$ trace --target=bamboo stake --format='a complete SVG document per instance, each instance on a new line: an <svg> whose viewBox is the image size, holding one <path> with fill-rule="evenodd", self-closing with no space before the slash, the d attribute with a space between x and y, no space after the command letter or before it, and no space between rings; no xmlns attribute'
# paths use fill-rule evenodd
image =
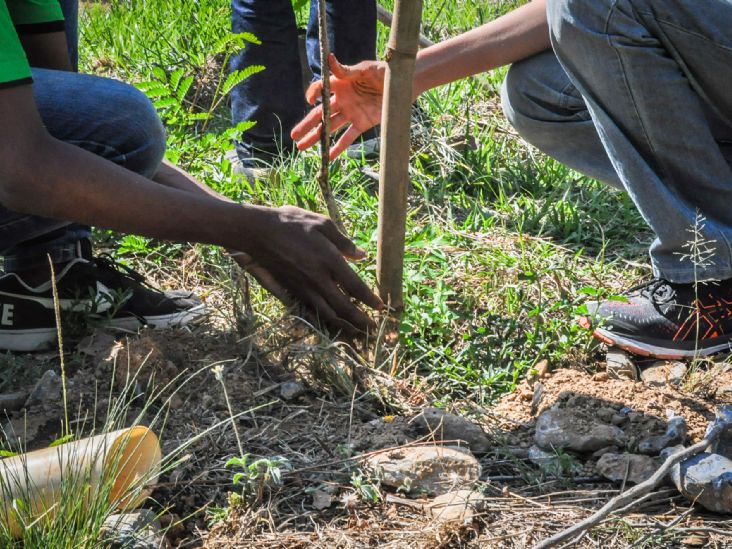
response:
<svg viewBox="0 0 732 549"><path fill-rule="evenodd" d="M377 261L377 283L381 299L390 306L394 317L398 318L403 308L402 286L409 167L411 108L413 93L413 78L421 18L422 0L395 0L394 18L385 57L388 64L385 77L385 92L381 123L382 146L380 155L378 240Z"/></svg>
<svg viewBox="0 0 732 549"><path fill-rule="evenodd" d="M330 74L329 57L330 49L327 28L327 14L324 0L318 0L318 13L320 53L322 86L321 94L322 106L322 117L321 121L322 127L320 136L321 156L321 165L317 179L330 217L340 231L345 234L345 230L329 181L330 126Z"/></svg>

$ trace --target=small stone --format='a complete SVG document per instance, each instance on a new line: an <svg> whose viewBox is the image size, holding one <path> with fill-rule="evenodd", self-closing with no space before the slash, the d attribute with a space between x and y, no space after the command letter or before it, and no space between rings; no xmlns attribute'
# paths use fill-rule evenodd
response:
<svg viewBox="0 0 732 549"><path fill-rule="evenodd" d="M322 490L315 490L312 494L313 501L312 504L313 507L318 510L322 510L328 508L332 505L332 495Z"/></svg>
<svg viewBox="0 0 732 549"><path fill-rule="evenodd" d="M485 504L485 498L481 493L471 490L463 489L438 496L424 508L432 519L442 522L458 522L462 524L467 524L473 521L475 514L480 512L483 508Z"/></svg>
<svg viewBox="0 0 732 549"><path fill-rule="evenodd" d="M532 398L531 409L531 415L534 416L536 415L540 407L543 398L544 392L544 385L540 382L535 385L533 394Z"/></svg>
<svg viewBox="0 0 732 549"><path fill-rule="evenodd" d="M653 475L660 465L657 459L642 455L623 453L606 453L600 457L595 467L596 472L600 475L614 482L621 482L626 481L635 484L645 481Z"/></svg>
<svg viewBox="0 0 732 549"><path fill-rule="evenodd" d="M613 414L613 415L610 419L610 423L613 425L618 426L618 427L624 424L628 419L627 415L619 414Z"/></svg>
<svg viewBox="0 0 732 549"><path fill-rule="evenodd" d="M559 455L554 452L548 452L543 450L534 444L529 448L528 455L528 459L548 475L556 477L562 477L570 475L580 475L583 466L567 454Z"/></svg>
<svg viewBox="0 0 732 549"><path fill-rule="evenodd" d="M638 449L639 453L653 456L657 455L665 448L683 443L686 438L687 432L687 426L683 417L679 416L675 416L669 420L667 428L663 435L659 435L647 437L640 441L638 445Z"/></svg>
<svg viewBox="0 0 732 549"><path fill-rule="evenodd" d="M669 385L677 387L681 384L687 372L687 366L680 362L674 362L660 361L653 364L648 368L643 370L641 374L641 380L649 386L660 388Z"/></svg>
<svg viewBox="0 0 732 549"><path fill-rule="evenodd" d="M681 544L688 547L702 547L706 546L709 541L709 537L699 534L693 534L683 538L680 541Z"/></svg>
<svg viewBox="0 0 732 549"><path fill-rule="evenodd" d="M607 372L598 372L593 375L592 380L598 382L602 382L606 381L610 378L609 377Z"/></svg>
<svg viewBox="0 0 732 549"><path fill-rule="evenodd" d="M54 370L47 370L41 377L36 384L25 402L25 407L29 408L35 405L39 405L53 403L61 401L62 397L62 379Z"/></svg>
<svg viewBox="0 0 732 549"><path fill-rule="evenodd" d="M307 390L305 386L301 383L297 381L288 381L283 383L280 387L280 395L282 399L287 400L293 400L303 395Z"/></svg>
<svg viewBox="0 0 732 549"><path fill-rule="evenodd" d="M728 514L732 513L732 460L720 455L703 452L673 466L670 475L672 481L681 494L690 501L695 502L712 512ZM681 445L665 449L662 453L663 459L683 449Z"/></svg>
<svg viewBox="0 0 732 549"><path fill-rule="evenodd" d="M13 393L8 393L0 394L0 414L5 413L5 414L20 410L24 405L28 397L28 392L15 392Z"/></svg>
<svg viewBox="0 0 732 549"><path fill-rule="evenodd" d="M154 512L147 509L142 509L126 513L110 515L104 522L101 529L101 536L103 544L110 549L157 549L170 547L161 529L161 525Z"/></svg>
<svg viewBox="0 0 732 549"><path fill-rule="evenodd" d="M610 379L615 379L638 380L639 376L637 367L629 355L624 351L616 348L612 348L607 351L606 358L606 371Z"/></svg>
<svg viewBox="0 0 732 549"><path fill-rule="evenodd" d="M547 359L542 359L537 363L535 367L537 374L540 378L544 378L548 377L551 373L550 365Z"/></svg>
<svg viewBox="0 0 732 549"><path fill-rule="evenodd" d="M607 446L609 447L602 448L594 452L593 451L592 457L598 458L608 453L619 453L620 449L616 446Z"/></svg>
<svg viewBox="0 0 732 549"><path fill-rule="evenodd" d="M407 493L418 494L425 493L438 495L446 493L457 488L468 487L474 484L480 476L481 468L475 457L463 448L442 446L413 446L389 451L369 456L363 464L374 473L384 485L402 489Z"/></svg>
<svg viewBox="0 0 732 549"><path fill-rule="evenodd" d="M562 448L578 452L593 452L605 447L614 445L620 447L625 447L625 436L622 430L615 426L603 424L593 420L578 416L567 410L559 409L551 409L543 412L537 420L535 434L535 443L541 448L548 451L553 451Z"/></svg>
<svg viewBox="0 0 732 549"><path fill-rule="evenodd" d="M472 452L479 454L487 453L491 447L490 440L480 426L460 416L449 413L441 409L431 407L425 409L411 421L418 435L429 436L435 440L460 441L465 441Z"/></svg>
<svg viewBox="0 0 732 549"><path fill-rule="evenodd" d="M602 421L606 423L610 423L612 418L616 413L615 409L607 407L604 407L597 410L596 414L598 418Z"/></svg>

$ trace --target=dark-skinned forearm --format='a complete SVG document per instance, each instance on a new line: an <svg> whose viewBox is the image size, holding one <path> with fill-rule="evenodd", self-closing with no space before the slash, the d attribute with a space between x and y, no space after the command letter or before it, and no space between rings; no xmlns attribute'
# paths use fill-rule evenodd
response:
<svg viewBox="0 0 732 549"><path fill-rule="evenodd" d="M72 69L69 57L66 36L64 32L41 33L20 34L20 39L31 67L67 71L71 71Z"/></svg>
<svg viewBox="0 0 732 549"><path fill-rule="evenodd" d="M515 62L550 48L549 32L547 24L545 0L533 0L533 1L499 18L473 30L420 51L417 57L414 83L415 97L429 89Z"/></svg>

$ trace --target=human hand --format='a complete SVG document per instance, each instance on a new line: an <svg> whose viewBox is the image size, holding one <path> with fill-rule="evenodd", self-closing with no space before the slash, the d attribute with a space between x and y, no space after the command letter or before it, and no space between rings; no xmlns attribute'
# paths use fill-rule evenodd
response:
<svg viewBox="0 0 732 549"><path fill-rule="evenodd" d="M252 224L250 245L246 247L246 254L251 257L251 261L246 261L246 256L240 256L238 263L255 276L266 288L287 305L291 305L295 299L314 312L324 324L352 335L374 327L372 319L351 300L355 299L374 309L383 309L383 303L368 287L348 265L344 258L356 260L364 258L365 253L337 229L331 220L324 216L291 206L273 209L269 208L249 207L258 220Z"/></svg>
<svg viewBox="0 0 732 549"><path fill-rule="evenodd" d="M345 66L339 63L332 53L329 58L332 74L330 81L332 95L330 103L330 129L331 133L349 124L351 124L330 150L330 160L334 159L358 138L363 132L380 123L386 63L377 61L364 61L352 66ZM298 149L303 150L310 147L319 141L322 128L322 106L318 105L307 114L304 119L295 126L291 132L291 136L297 143ZM306 98L309 104L314 105L317 99L321 97L322 81L317 81L310 85L306 93Z"/></svg>

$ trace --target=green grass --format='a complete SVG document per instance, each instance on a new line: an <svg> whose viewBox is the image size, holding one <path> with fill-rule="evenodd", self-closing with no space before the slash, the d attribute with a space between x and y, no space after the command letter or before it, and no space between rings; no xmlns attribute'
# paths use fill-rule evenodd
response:
<svg viewBox="0 0 732 549"><path fill-rule="evenodd" d="M411 163L412 183L405 260L406 309L401 334L400 374L406 376L416 374L429 380L441 400L471 397L484 404L513 389L520 376L545 357L555 364L591 363L595 345L573 322L574 311L589 296L619 289L641 274L649 233L627 197L573 172L529 147L517 137L500 113L498 91L505 70L499 70L428 92L419 102L430 123L423 131ZM82 68L139 83L156 81L168 86L172 74L194 78L181 104L165 104L160 111L170 130L170 156L212 187L235 199L274 206L288 204L324 211L315 177L319 161L315 151L282 162L276 184L261 184L252 189L235 179L221 157L230 140L228 107L214 92L226 53L213 47L226 35L229 22L228 1L177 2L175 9L161 0L134 2L113 0L108 4L88 4L82 17ZM375 258L377 196L375 183L361 172L359 162L341 158L332 166L332 182L351 236ZM473 27L512 8L518 3L472 0L457 4L446 1L425 3L424 32L437 41ZM163 262L180 257L187 247L109 234L103 235L133 259L151 255ZM254 307L264 320L281 314L277 302L261 291L256 291ZM476 144L474 150L454 151L448 144L468 135ZM372 259L354 267L373 284L375 263ZM197 247L217 267L226 263L221 253ZM206 112L219 101L208 124L187 117L193 113ZM379 50L383 49L387 30L379 28ZM227 269L216 267L209 276L220 279Z"/></svg>

